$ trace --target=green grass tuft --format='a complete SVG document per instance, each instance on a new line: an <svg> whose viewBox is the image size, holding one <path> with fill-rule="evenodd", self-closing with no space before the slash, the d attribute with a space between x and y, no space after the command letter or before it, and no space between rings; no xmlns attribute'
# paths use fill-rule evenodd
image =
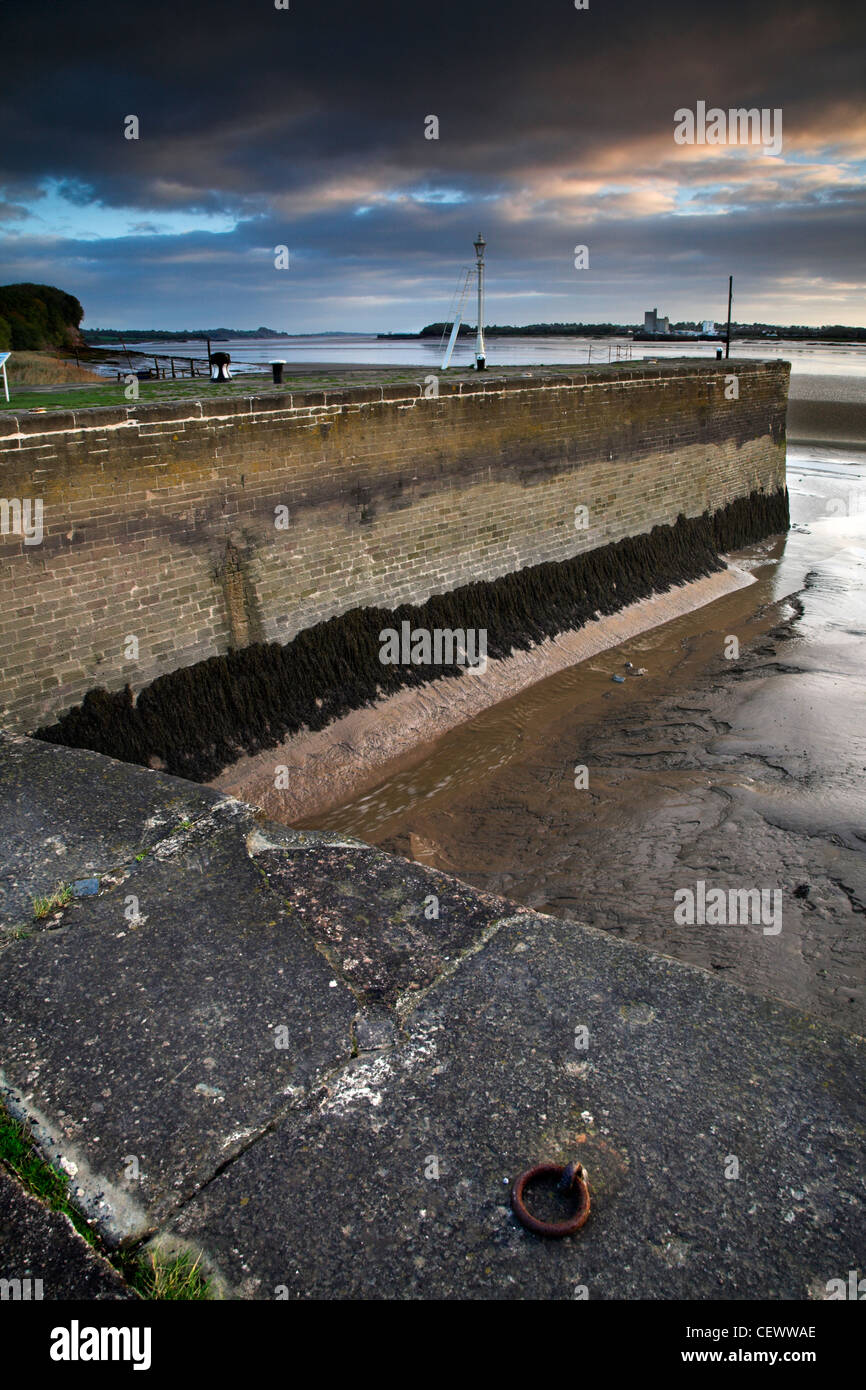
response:
<svg viewBox="0 0 866 1390"><path fill-rule="evenodd" d="M68 1196L69 1176L58 1172L39 1155L30 1136L25 1127L0 1106L0 1161L13 1172L25 1189L36 1197L53 1211L61 1212L69 1218L76 1229L91 1246L97 1245L95 1235L85 1220L70 1202Z"/></svg>
<svg viewBox="0 0 866 1390"><path fill-rule="evenodd" d="M72 888L68 886L59 886L52 894L46 897L35 897L32 901L34 919L43 919L59 908L67 906L72 898Z"/></svg>
<svg viewBox="0 0 866 1390"><path fill-rule="evenodd" d="M16 1177L24 1189L53 1211L63 1213L89 1245L101 1252L141 1297L156 1300L204 1300L210 1298L210 1282L200 1269L200 1257L194 1260L187 1251L171 1258L151 1251L147 1256L137 1252L106 1252L85 1219L69 1199L68 1190L69 1176L56 1170L42 1158L25 1126L11 1116L0 1103L0 1163Z"/></svg>
<svg viewBox="0 0 866 1390"><path fill-rule="evenodd" d="M210 1298L210 1281L204 1276L200 1266L200 1257L195 1259L187 1252L171 1257L151 1251L148 1257L137 1256L134 1263L126 1272L128 1283L144 1298L150 1300L175 1301L202 1301Z"/></svg>

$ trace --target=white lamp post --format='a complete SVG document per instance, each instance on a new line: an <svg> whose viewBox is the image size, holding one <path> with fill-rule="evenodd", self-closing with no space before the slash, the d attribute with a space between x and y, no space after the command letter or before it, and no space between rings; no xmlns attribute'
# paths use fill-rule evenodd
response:
<svg viewBox="0 0 866 1390"><path fill-rule="evenodd" d="M474 244L477 260L478 293L477 324L475 363L476 370L485 370L486 356L483 334L483 316L484 310L483 279L484 269L483 260L486 243L480 232Z"/></svg>

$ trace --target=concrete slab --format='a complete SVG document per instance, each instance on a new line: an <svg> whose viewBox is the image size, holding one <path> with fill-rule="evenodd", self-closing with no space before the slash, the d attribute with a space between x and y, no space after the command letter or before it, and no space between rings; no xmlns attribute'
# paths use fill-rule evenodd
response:
<svg viewBox="0 0 866 1390"><path fill-rule="evenodd" d="M829 1281L866 1266L862 1151L866 1111L866 1045L784 1006L758 999L701 972L584 927L534 915L511 920L424 998L396 1046L354 1061L333 1075L310 1113L295 1112L219 1174L171 1223L171 1233L199 1245L240 1296L260 1298L822 1299ZM575 1237L553 1242L528 1234L509 1209L509 1181L531 1164L575 1158L589 1170L593 1209L587 1226Z"/></svg>
<svg viewBox="0 0 866 1390"><path fill-rule="evenodd" d="M114 869L162 839L178 824L207 813L225 798L210 789L144 769L134 769L90 751L68 749L0 731L0 924L32 927L32 898L50 895L59 885Z"/></svg>
<svg viewBox="0 0 866 1390"><path fill-rule="evenodd" d="M70 1195L113 1242L144 1237L201 1247L223 1284L244 1297L824 1298L828 1281L866 1267L861 1164L866 1118L866 1044L785 1006L761 1000L694 969L581 925L508 910L501 900L338 835L298 832L258 823L251 808L181 782L90 755L4 738L0 747L0 789L22 792L23 828L7 808L3 871L19 905L36 882L46 891L54 836L65 846L73 878L99 880L29 939L7 937L0 963L0 1094L29 1124L45 1155L71 1173ZM589 1169L594 1211L582 1233L561 1243L544 1242L516 1225L508 1205L509 1183L524 1167L577 1156Z"/></svg>
<svg viewBox="0 0 866 1390"><path fill-rule="evenodd" d="M0 1165L0 1297L5 1301L49 1301L79 1299L102 1300L138 1300L114 1269L76 1231L66 1216L50 1210L26 1191Z"/></svg>
<svg viewBox="0 0 866 1390"><path fill-rule="evenodd" d="M499 897L474 890L448 875L365 846L316 844L311 836L311 844L256 850L256 861L271 886L299 916L368 1009L392 1008L402 994L412 994L431 983L497 922L519 910Z"/></svg>
<svg viewBox="0 0 866 1390"><path fill-rule="evenodd" d="M75 901L58 928L8 945L0 958L0 1080L11 1110L29 1121L48 1157L76 1165L72 1196L112 1241L150 1231L279 1114L298 1101L314 1078L351 1054L356 1000L269 887L245 848L252 825L250 808L224 802L159 845L105 892ZM138 775L125 768L127 785Z"/></svg>

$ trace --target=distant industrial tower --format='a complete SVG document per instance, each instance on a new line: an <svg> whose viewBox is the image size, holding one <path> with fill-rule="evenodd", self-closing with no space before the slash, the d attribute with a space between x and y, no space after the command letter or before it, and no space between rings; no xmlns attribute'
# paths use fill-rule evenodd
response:
<svg viewBox="0 0 866 1390"><path fill-rule="evenodd" d="M662 333L666 334L670 332L669 321L669 316L659 317L657 308L645 312L644 321L644 332L649 333Z"/></svg>

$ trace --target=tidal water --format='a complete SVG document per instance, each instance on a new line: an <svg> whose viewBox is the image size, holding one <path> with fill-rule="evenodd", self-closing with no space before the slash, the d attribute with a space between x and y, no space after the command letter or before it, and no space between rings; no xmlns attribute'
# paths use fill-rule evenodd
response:
<svg viewBox="0 0 866 1390"><path fill-rule="evenodd" d="M237 339L212 345L231 354L233 366L266 371L271 358L285 359L288 364L327 364L357 367L417 367L432 371L441 366L442 353L438 340L388 340L360 334L343 336L297 337L265 340ZM523 365L574 364L602 363L631 351L633 358L666 358L686 355L715 359L715 343L633 343L627 338L596 339L567 337L531 338L490 338L488 343L488 367ZM866 375L866 344L832 344L780 341L734 342L730 350L733 358L781 358L792 361L792 374ZM129 347L133 352L202 357L205 350L201 339L176 342L156 339ZM474 342L461 339L452 358L452 366L471 367L474 360Z"/></svg>
<svg viewBox="0 0 866 1390"><path fill-rule="evenodd" d="M753 547L738 557L754 574L755 584L545 680L402 759L375 789L303 824L344 831L545 912L590 924L717 973L746 988L795 1004L820 1017L863 1030L866 990L866 451L789 444L788 471L793 527L787 537ZM712 887L782 890L782 930L769 936L760 924L676 925L673 894L700 881ZM575 787L579 767L586 767L587 787ZM626 661L647 674L629 677Z"/></svg>

